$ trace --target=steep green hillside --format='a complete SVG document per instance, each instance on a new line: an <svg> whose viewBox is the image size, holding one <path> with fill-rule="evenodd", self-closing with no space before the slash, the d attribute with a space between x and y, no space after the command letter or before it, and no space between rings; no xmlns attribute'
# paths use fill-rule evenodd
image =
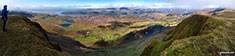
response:
<svg viewBox="0 0 235 56"><path fill-rule="evenodd" d="M14 16L9 16L8 19L6 27L7 28L7 32L2 32L2 24L3 22L1 18L0 21L0 27L1 25L0 34L0 56L67 56L66 54L62 52L61 47L60 49L59 45L53 44L49 42L45 31L42 29L40 25L34 22L32 22L24 16L18 15L12 15Z"/></svg>
<svg viewBox="0 0 235 56"><path fill-rule="evenodd" d="M235 26L234 24L235 20L231 18L232 19L217 19L212 17L201 15L193 15L183 20L178 26L171 30L167 33L167 37L166 35L163 40L153 40L151 43L145 50L142 54L141 56L215 56L219 55L218 52L223 51L235 51L235 47L234 49L235 43Z"/></svg>

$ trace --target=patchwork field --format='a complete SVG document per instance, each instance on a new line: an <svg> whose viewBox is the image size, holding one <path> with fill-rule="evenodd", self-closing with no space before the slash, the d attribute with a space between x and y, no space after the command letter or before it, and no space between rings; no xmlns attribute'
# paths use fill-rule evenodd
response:
<svg viewBox="0 0 235 56"><path fill-rule="evenodd" d="M99 15L95 16L89 16L71 17L59 17L61 16L55 17L44 17L40 16L32 18L32 21L38 22L45 30L51 33L63 35L63 36L72 38L88 46L91 46L100 47L96 45L106 45L111 46L108 44L111 44L119 41L125 36L128 34L134 33L138 31L146 29L149 27L156 25L162 25L165 27L169 27L177 25L182 19L184 17L172 16L168 16L165 14L161 16L165 16L162 18L158 18L156 17L160 14L156 14L152 15L151 13L152 16L150 17L154 17L157 19L152 19L145 17L129 17L107 16L103 16ZM137 37L133 37L133 38L137 38L140 36L135 36ZM38 19L38 17L40 18L44 18L42 19ZM157 16L154 16L155 15ZM147 35L147 32L146 33Z"/></svg>

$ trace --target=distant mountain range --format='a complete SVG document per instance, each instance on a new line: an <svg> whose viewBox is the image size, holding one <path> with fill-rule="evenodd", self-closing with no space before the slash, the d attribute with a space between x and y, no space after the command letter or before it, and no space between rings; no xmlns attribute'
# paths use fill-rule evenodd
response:
<svg viewBox="0 0 235 56"><path fill-rule="evenodd" d="M216 13L214 12L218 12L224 10L224 8L219 8L213 9L215 8L208 9L198 10L194 9L190 9L174 8L132 8L126 7L123 7L119 8L97 8L83 9L85 8L81 9L58 9L52 12L44 13L39 11L43 11L46 9L38 9L23 11L11 11L7 14L12 15L16 15L18 14L26 16L31 18L37 16L53 16L51 17L60 16L84 16L99 15L103 15L120 16L129 16L142 17L144 15L159 13L160 14L167 14L176 15L174 14L180 15L184 15L182 16L187 15L198 14L202 14L206 15ZM60 12L62 12L58 14L56 11ZM57 13L52 13L55 12Z"/></svg>
<svg viewBox="0 0 235 56"><path fill-rule="evenodd" d="M8 15L21 15L31 18L37 16L58 16L56 15L52 15L44 13L37 13L25 11L9 11ZM1 10L0 13L2 12Z"/></svg>
<svg viewBox="0 0 235 56"><path fill-rule="evenodd" d="M120 8L107 8L91 9L84 9L72 11L66 11L61 13L63 14L78 15L114 15L118 16L125 15L137 15L151 13L177 13L181 14L189 12L192 12L196 10L185 9L179 8L157 8L159 9L153 8L134 8L122 7Z"/></svg>

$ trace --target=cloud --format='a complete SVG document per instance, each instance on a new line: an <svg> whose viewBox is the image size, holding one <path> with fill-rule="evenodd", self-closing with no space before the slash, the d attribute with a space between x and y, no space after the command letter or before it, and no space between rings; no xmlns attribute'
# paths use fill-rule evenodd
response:
<svg viewBox="0 0 235 56"><path fill-rule="evenodd" d="M11 10L18 10L33 9L42 9L42 8L46 9L50 9L63 8L100 8L115 7L134 7L149 8L164 8L173 7L169 4L163 3L141 3L141 4L137 2L129 3L123 3L107 4L81 4L83 5L79 4L64 5L60 6L62 5L48 5L44 4L46 5L40 4L29 4L31 3L22 4L22 1L31 1L29 0L0 0L1 1L0 4L1 8L3 5L8 5L8 8Z"/></svg>
<svg viewBox="0 0 235 56"><path fill-rule="evenodd" d="M1 5L5 5L12 4L11 2L14 0L0 0L1 2L0 3Z"/></svg>
<svg viewBox="0 0 235 56"><path fill-rule="evenodd" d="M0 0L0 8L1 8L5 5L7 5L10 11L11 10L19 9L19 6L21 5L16 5L15 1L14 3L15 0Z"/></svg>
<svg viewBox="0 0 235 56"><path fill-rule="evenodd" d="M218 7L230 8L231 10L231 8L235 9L235 4L234 6L235 0L169 0L166 2L168 2L175 6L185 8L201 9L203 8Z"/></svg>
<svg viewBox="0 0 235 56"><path fill-rule="evenodd" d="M170 4L164 3L160 3L146 4L132 3L128 3L130 4L112 4L98 5L94 4L80 5L76 5L62 6L56 6L42 5L36 5L22 6L17 6L14 8L21 9L52 9L65 8L65 9L68 8L104 8L119 7L131 7L146 8L169 8L174 7Z"/></svg>
<svg viewBox="0 0 235 56"><path fill-rule="evenodd" d="M130 4L116 4L102 5L98 6L101 7L133 7L146 8L169 8L174 7L170 4L166 3L160 3L146 4L132 3L128 3Z"/></svg>
<svg viewBox="0 0 235 56"><path fill-rule="evenodd" d="M154 3L146 2L147 1L154 1L152 0L144 0L141 2L136 2L130 3L132 2L124 3L117 3L119 2L112 4L91 4L87 3L87 5L82 4L78 4L64 5L63 6L59 5L49 5L47 3L43 4L45 3L39 4L41 3L37 4L32 3L30 4L29 2L32 2L32 0L0 0L0 6L2 7L4 5L8 5L8 8L12 10L26 9L43 8L98 8L115 7L132 7L149 8L187 8L198 9L209 8L222 7L227 8L231 8L235 9L235 4L234 6L235 0L160 0L164 2L158 2L160 3L156 2ZM22 4L23 2L21 1L28 1L29 4L25 3L27 4ZM124 0L127 1L129 0ZM59 0L61 1L63 1L61 0ZM157 1L159 0L155 0ZM47 2L46 0L45 2ZM66 0L63 0L64 1Z"/></svg>
<svg viewBox="0 0 235 56"><path fill-rule="evenodd" d="M47 9L60 8L85 8L92 7L92 5L77 5L63 6L53 6L39 5L36 5L32 6L26 6L26 9L38 9L43 8Z"/></svg>

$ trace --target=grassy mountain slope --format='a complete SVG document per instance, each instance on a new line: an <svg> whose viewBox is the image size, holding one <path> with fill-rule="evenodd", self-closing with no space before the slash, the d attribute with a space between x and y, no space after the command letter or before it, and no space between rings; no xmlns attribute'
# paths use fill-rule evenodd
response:
<svg viewBox="0 0 235 56"><path fill-rule="evenodd" d="M146 29L138 31L135 33L133 32L128 34L124 37L123 37L121 41L118 42L120 43L127 42L124 44L122 44L109 47L101 48L100 49L100 50L93 51L85 53L89 56L140 56L142 52L145 48L146 47L148 46L149 42L151 42L151 41L154 36L158 36L162 35L158 33L164 32L169 29L171 28L169 27L165 27L161 25L157 25L149 27ZM147 34L145 33L148 32ZM139 37L134 37L137 36ZM138 38L140 39L135 39Z"/></svg>
<svg viewBox="0 0 235 56"><path fill-rule="evenodd" d="M1 18L0 21L0 27L1 25L0 34L0 56L67 56L66 54L62 52L61 48L57 45L53 44L49 42L45 31L42 29L40 25L34 22L32 22L24 16L18 15L13 15L8 17L7 25L6 26L7 32L2 32L2 24L3 22Z"/></svg>
<svg viewBox="0 0 235 56"><path fill-rule="evenodd" d="M167 37L166 35L163 40L153 40L151 43L145 50L142 54L141 56L183 56L215 56L219 55L218 52L223 51L235 51L235 47L234 49L235 43L235 26L234 24L235 20L229 19L217 19L212 17L201 15L194 15L185 19L175 28L171 30L167 33Z"/></svg>

